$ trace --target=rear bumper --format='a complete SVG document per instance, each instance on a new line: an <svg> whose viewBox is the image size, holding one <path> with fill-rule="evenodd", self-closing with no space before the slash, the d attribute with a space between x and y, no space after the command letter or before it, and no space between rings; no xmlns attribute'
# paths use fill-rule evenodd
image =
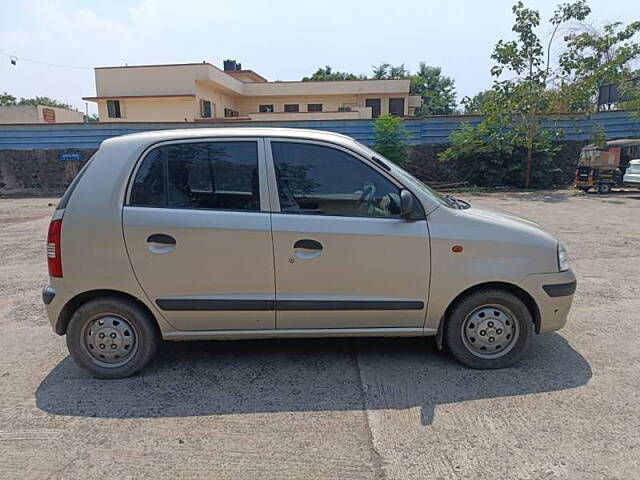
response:
<svg viewBox="0 0 640 480"><path fill-rule="evenodd" d="M575 276L571 270L563 272L544 274L533 274L526 277L522 283L522 287L532 295L539 309L540 317L539 333L545 333L561 329L566 323L567 319L572 303L574 294L577 284Z"/></svg>
<svg viewBox="0 0 640 480"><path fill-rule="evenodd" d="M61 279L55 278L50 278L50 284L45 286L42 291L42 299L51 325L54 332L61 335L64 333L60 328L59 321L62 310L68 301L69 299L69 295L64 286Z"/></svg>

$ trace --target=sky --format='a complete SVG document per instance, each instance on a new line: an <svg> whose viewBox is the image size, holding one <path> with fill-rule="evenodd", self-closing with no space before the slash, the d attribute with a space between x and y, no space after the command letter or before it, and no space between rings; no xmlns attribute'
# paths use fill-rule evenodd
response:
<svg viewBox="0 0 640 480"><path fill-rule="evenodd" d="M95 95L94 67L101 66L199 62L205 61L221 67L224 59L235 59L270 80L297 80L314 72L319 66L330 65L336 70L370 74L372 65L387 61L415 71L420 62L442 67L443 74L455 78L458 100L492 86L490 54L497 40L512 38L512 0L386 0L298 0L0 0L0 89L18 97L49 96L71 104L84 112L86 106L81 97ZM619 20L627 22L640 19L640 2L636 0L591 0L591 23L596 25ZM540 10L543 18L540 34L545 38L551 33L548 20L559 0L524 0L527 6ZM89 112L96 113L95 104L89 101ZM10 55L17 57L17 65L11 66Z"/></svg>

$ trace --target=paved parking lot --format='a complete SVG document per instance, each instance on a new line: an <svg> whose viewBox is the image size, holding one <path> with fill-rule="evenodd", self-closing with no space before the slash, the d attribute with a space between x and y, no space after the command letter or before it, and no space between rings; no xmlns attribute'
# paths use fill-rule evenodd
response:
<svg viewBox="0 0 640 480"><path fill-rule="evenodd" d="M558 190L554 192L477 195L460 195L475 204L507 210L537 221L567 243L579 284L568 326L558 333L537 337L526 360L516 367L497 371L475 371L460 366L424 339L358 339L216 342L164 345L156 359L141 375L118 381L96 381L77 368L67 354L64 338L52 334L39 297L46 280L44 245L53 199L0 199L0 479L147 478L151 479L210 478L541 479L639 479L640 470L640 192L618 193L605 197Z"/></svg>

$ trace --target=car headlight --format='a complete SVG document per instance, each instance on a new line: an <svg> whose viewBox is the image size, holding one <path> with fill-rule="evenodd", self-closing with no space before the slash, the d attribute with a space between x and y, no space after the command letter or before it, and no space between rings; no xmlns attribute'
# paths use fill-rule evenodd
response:
<svg viewBox="0 0 640 480"><path fill-rule="evenodd" d="M569 267L568 254L566 248L562 243L558 243L557 256L559 270L560 272L564 271L569 270L570 266Z"/></svg>

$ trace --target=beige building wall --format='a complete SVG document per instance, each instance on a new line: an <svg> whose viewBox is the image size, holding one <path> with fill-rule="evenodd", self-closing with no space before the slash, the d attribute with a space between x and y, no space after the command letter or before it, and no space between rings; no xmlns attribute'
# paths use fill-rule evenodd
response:
<svg viewBox="0 0 640 480"><path fill-rule="evenodd" d="M366 99L381 99L381 114L389 113L389 98L404 98L404 115L408 114L409 95L405 94L373 94L331 95L299 96L274 96L252 97L243 97L239 99L237 105L241 116L253 116L252 113L259 113L259 105L264 104L273 104L275 112L284 112L284 104L299 104L299 112L308 112L307 108L308 104L323 104L323 112L338 112L340 107L344 106L359 107L365 108Z"/></svg>
<svg viewBox="0 0 640 480"><path fill-rule="evenodd" d="M199 111L196 107L196 101L195 96L191 97L163 98L128 98L120 99L121 118L111 118L108 116L107 103L106 99L97 101L99 118L101 122L152 122L175 121L177 122L192 121L199 116Z"/></svg>
<svg viewBox="0 0 640 480"><path fill-rule="evenodd" d="M55 123L82 123L84 120L84 115L80 112L54 107L49 107L40 105L36 106L26 105L21 105L17 106L6 106L0 107L0 124L41 123L50 123L45 121L43 110L53 110L55 117Z"/></svg>
<svg viewBox="0 0 640 480"><path fill-rule="evenodd" d="M212 118L225 118L225 108L237 111L240 118L264 118L269 113L259 112L259 104L274 105L273 119L358 118L371 118L370 108L365 108L365 101L370 98L381 100L381 114L389 113L389 98L404 98L404 116L413 112L416 99L408 95L410 83L408 79L384 80L365 80L326 82L271 82L261 81L262 77L251 71L238 71L226 73L212 65L203 63L197 64L160 65L121 67L104 67L95 69L97 97L85 98L98 102L100 121L186 121L202 120L199 101L208 99L212 104ZM106 104L107 99L120 100L122 118L108 118ZM282 116L285 104L299 104L299 114ZM322 115L308 113L308 104L322 104ZM338 111L345 106L351 107L351 112ZM328 114L334 112L334 117Z"/></svg>
<svg viewBox="0 0 640 480"><path fill-rule="evenodd" d="M3 107L0 107L0 124L23 123L39 123L38 113L36 108L31 106L7 106Z"/></svg>
<svg viewBox="0 0 640 480"><path fill-rule="evenodd" d="M200 113L200 100L208 100L212 102L212 117L216 118L220 117L224 117L224 109L227 108L234 110L238 110L237 105L237 101L238 95L232 95L228 90L224 90L212 82L208 81L197 80L195 83L196 85L196 99L197 107L196 118L201 118Z"/></svg>
<svg viewBox="0 0 640 480"><path fill-rule="evenodd" d="M84 122L84 114L78 111L64 109L62 108L42 106L43 105L37 105L37 112L40 123L45 123L43 110L47 109L55 111L55 123L80 123Z"/></svg>

